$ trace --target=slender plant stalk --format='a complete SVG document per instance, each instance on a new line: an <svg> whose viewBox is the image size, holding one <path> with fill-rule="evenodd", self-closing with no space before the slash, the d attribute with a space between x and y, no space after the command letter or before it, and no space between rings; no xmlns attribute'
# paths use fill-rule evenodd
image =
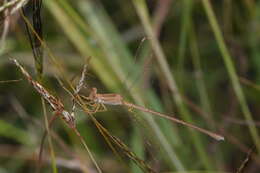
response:
<svg viewBox="0 0 260 173"><path fill-rule="evenodd" d="M190 23L189 21L192 5L192 0L183 0L182 3L183 8L181 20L180 42L178 50L178 69L182 72L184 71L185 55L187 44L188 32ZM180 86L179 88L181 88Z"/></svg>
<svg viewBox="0 0 260 173"><path fill-rule="evenodd" d="M58 170L56 164L56 158L54 149L51 137L51 135L48 135L47 138L50 151L51 158L52 170L53 173L58 173ZM43 110L45 125L45 129L46 127L47 134L50 134L50 130L49 128L47 115L46 110L46 105L43 97L41 97L41 99ZM39 164L39 168L40 169L40 166ZM41 171L39 170L39 172Z"/></svg>
<svg viewBox="0 0 260 173"><path fill-rule="evenodd" d="M197 87L198 89L201 102L202 106L204 110L207 114L207 120L208 126L212 129L216 129L216 126L212 116L212 108L211 110L210 102L206 87L204 79L203 70L202 72L201 66L200 57L198 48L196 35L194 29L196 29L192 26L194 26L191 22L190 36L189 34L190 40L190 49L193 63L195 70L195 74Z"/></svg>
<svg viewBox="0 0 260 173"><path fill-rule="evenodd" d="M258 85L251 81L245 78L240 77L240 82L244 84L245 85L249 86L259 91L260 91L260 85Z"/></svg>
<svg viewBox="0 0 260 173"><path fill-rule="evenodd" d="M142 137L140 133L139 134L139 129L136 128L138 127L134 127L134 131L132 135L131 144L131 149L132 147L134 152L135 151L137 155L141 158L144 158L144 151ZM142 173L142 170L133 163L131 166L131 169L133 173Z"/></svg>

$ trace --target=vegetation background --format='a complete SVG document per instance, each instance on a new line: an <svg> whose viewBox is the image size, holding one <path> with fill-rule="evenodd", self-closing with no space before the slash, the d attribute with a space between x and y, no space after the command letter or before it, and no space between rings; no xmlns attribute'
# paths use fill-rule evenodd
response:
<svg viewBox="0 0 260 173"><path fill-rule="evenodd" d="M44 54L43 61L35 62L25 26L26 20L32 22L32 1L18 0L6 1L2 0L0 4L1 19L0 66L0 172L36 172L39 148L45 127L44 109L49 119L53 115L49 105L44 106L39 95L23 77L19 70L9 60L10 56L19 60L35 79L39 80L51 93L60 98L69 111L71 107L71 97L57 81L57 76L63 81L70 81L65 86L77 84L84 64L87 64L86 86L81 94L88 95L91 87L96 87L100 93L119 93L127 100L139 105L144 105L151 109L169 114L204 128L222 134L226 141L217 141L207 136L161 118L119 106L107 106L108 111L95 113L95 117L109 132L122 140L137 156L141 158L157 172L200 173L213 173L239 172L256 173L260 171L260 141L259 137L260 113L260 0L220 0L216 1L204 0L134 0L128 1L116 0L112 1L98 0L43 0L41 12L43 42L39 43ZM97 171L87 152L83 147L78 137L59 119L53 124L51 137L45 143L41 172L97 172ZM78 108L76 112L77 127L102 171L111 173L134 172L132 173L147 172L134 163L134 158L129 159L119 147L115 145L118 155L109 147L110 138L105 138L86 114ZM21 6L24 7L26 18L21 16ZM17 82L7 82L16 79L24 79ZM39 66L44 70L42 75ZM31 36L36 34L31 30Z"/></svg>

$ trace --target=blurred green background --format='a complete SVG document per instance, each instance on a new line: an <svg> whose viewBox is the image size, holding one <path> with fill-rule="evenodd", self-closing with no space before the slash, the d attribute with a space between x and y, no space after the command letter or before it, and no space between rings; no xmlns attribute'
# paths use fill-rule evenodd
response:
<svg viewBox="0 0 260 173"><path fill-rule="evenodd" d="M9 57L15 58L54 95L60 98L67 110L71 110L72 98L57 81L57 77L64 82L65 87L76 86L85 63L87 66L86 85L81 94L88 96L91 87L96 87L99 93L118 93L130 102L182 119L198 126L225 136L225 141L217 141L203 134L159 117L121 106L107 106L107 111L95 113L95 118L112 134L120 139L141 159L156 172L201 173L216 173L237 172L256 173L260 171L260 141L259 137L260 113L260 0L223 0L219 1L199 0L134 0L128 1L116 0L112 1L98 0L42 0L41 18L43 42L38 42L43 52L42 61L35 63L25 23L32 22L32 16L38 14L33 11L33 1L15 0L0 2L1 21L0 64L0 173L11 172L35 172L39 166L37 162L41 139L45 128L44 107L40 96L24 78L16 66L11 63ZM60 119L55 121L51 129L52 135L46 139L40 172L98 172L88 154L73 131ZM113 144L116 152L109 145L112 140L103 136L89 117L78 107L75 114L78 130L83 137L102 172L116 173L129 172L137 173L150 171L135 163L134 158L127 157L119 145ZM46 105L48 120L53 114L50 106ZM21 6L23 5L26 17L22 17ZM29 31L36 40L35 33L29 26ZM17 82L7 82L15 79L24 79ZM44 71L41 75L40 65Z"/></svg>

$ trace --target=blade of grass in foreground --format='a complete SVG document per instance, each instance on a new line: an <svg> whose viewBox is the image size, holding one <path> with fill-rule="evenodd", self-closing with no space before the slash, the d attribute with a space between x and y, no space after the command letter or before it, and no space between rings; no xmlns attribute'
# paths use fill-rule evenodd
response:
<svg viewBox="0 0 260 173"><path fill-rule="evenodd" d="M254 120L253 119L250 111L247 104L243 91L239 82L238 76L237 76L235 68L230 55L223 38L221 31L217 22L216 17L214 13L210 3L209 0L203 0L202 2L207 15L209 21L213 31L213 33L217 42L225 64L227 70L231 81L235 92L241 107L241 109L245 118L245 119L249 124L253 124ZM259 135L255 126L251 125L247 127L249 127L250 133L254 142L254 143L257 148L258 153L260 153L260 140Z"/></svg>

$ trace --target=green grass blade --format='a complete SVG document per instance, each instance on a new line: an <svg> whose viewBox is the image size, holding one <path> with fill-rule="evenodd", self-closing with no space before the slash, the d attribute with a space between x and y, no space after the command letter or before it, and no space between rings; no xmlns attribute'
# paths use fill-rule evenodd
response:
<svg viewBox="0 0 260 173"><path fill-rule="evenodd" d="M181 71L185 70L184 69L185 58L185 54L187 46L188 31L190 27L190 21L189 23L190 18L192 5L192 1L190 0L185 0L181 2L183 3L182 4L183 8L181 19L180 41L178 42L180 42L178 50L178 69Z"/></svg>
<svg viewBox="0 0 260 173"><path fill-rule="evenodd" d="M136 127L134 127L134 131L131 138L131 147L134 152L135 152L138 157L143 159L144 157L144 153L145 155L144 151L142 138L140 131L141 130ZM133 173L142 173L142 171L137 165L132 162L131 165L131 169Z"/></svg>
<svg viewBox="0 0 260 173"><path fill-rule="evenodd" d="M19 129L11 124L3 120L0 120L0 135L3 136L10 138L24 145L29 146L33 143L32 142L30 139L29 135L26 131Z"/></svg>

